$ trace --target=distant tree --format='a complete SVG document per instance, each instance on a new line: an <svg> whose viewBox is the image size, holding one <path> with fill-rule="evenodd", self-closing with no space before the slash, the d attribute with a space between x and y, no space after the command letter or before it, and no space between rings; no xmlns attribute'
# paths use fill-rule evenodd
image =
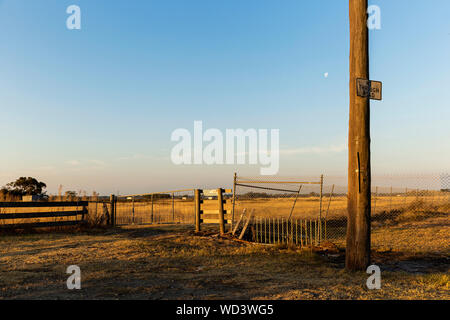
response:
<svg viewBox="0 0 450 320"><path fill-rule="evenodd" d="M2 193L6 193L13 196L38 195L36 196L46 197L46 192L43 190L47 187L45 183L39 181L34 178L30 177L19 177L16 181L8 183L5 187L2 188Z"/></svg>
<svg viewBox="0 0 450 320"><path fill-rule="evenodd" d="M273 196L267 193L259 192L249 192L242 195L241 194L241 198L249 199L256 198L270 198Z"/></svg>

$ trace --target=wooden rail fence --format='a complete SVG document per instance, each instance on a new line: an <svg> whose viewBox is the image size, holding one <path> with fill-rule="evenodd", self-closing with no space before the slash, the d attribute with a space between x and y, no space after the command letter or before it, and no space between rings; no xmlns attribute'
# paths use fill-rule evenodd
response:
<svg viewBox="0 0 450 320"><path fill-rule="evenodd" d="M0 202L0 209L6 210L4 209L19 208L36 209L36 211L28 212L0 213L0 229L13 229L36 228L49 227L72 226L79 224L84 221L86 216L88 213L88 201L81 201L79 202ZM14 223L16 219L26 220L29 219L38 219L40 218L75 218L75 220L58 221L32 222L30 223L26 222ZM55 211L44 211L48 208L55 208Z"/></svg>

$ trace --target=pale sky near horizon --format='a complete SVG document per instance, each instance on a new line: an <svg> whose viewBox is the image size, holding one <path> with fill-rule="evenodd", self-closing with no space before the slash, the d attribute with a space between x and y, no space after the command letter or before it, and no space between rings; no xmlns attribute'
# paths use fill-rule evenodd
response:
<svg viewBox="0 0 450 320"><path fill-rule="evenodd" d="M244 176L258 176L260 165L176 166L170 161L170 150L176 144L169 139L177 127L192 131L194 120L202 120L205 128L280 129L280 176L345 176L347 168L349 30L347 0L300 1L296 0L229 0L225 1L191 0L109 1L67 0L0 0L0 126L1 130L0 185L4 185L20 176L32 176L47 183L49 193L55 193L61 183L65 190L97 191L101 193L140 193L182 188L230 186L235 171ZM383 81L383 102L374 101L371 108L372 162L374 175L404 174L431 175L450 171L450 34L450 1L371 0L381 8L381 30L370 31L371 79ZM68 30L66 8L73 4L81 7L82 30Z"/></svg>

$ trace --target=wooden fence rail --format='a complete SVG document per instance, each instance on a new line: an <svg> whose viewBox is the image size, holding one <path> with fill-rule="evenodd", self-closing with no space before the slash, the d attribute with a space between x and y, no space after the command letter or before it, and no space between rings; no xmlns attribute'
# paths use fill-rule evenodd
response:
<svg viewBox="0 0 450 320"><path fill-rule="evenodd" d="M0 213L0 229L13 229L36 228L49 227L72 226L77 225L84 221L86 216L88 213L88 201L81 201L79 202L0 202L0 209L7 210L12 208L25 209L36 209L36 211L28 212L11 212ZM14 223L16 222L11 220L18 219L24 220L31 219L38 219L40 218L75 218L75 220L55 221L39 221ZM44 211L48 208L58 208L54 211Z"/></svg>

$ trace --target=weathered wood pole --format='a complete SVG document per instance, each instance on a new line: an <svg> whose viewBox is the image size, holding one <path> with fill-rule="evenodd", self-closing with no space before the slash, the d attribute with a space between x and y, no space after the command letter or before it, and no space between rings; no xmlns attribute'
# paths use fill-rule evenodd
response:
<svg viewBox="0 0 450 320"><path fill-rule="evenodd" d="M201 190L197 189L195 189L194 194L195 212L195 228L196 232L200 232L201 228L200 227L200 223L201 205L201 201L200 197L201 193Z"/></svg>
<svg viewBox="0 0 450 320"><path fill-rule="evenodd" d="M133 195L132 200L132 224L136 223L135 222L135 198Z"/></svg>
<svg viewBox="0 0 450 320"><path fill-rule="evenodd" d="M371 214L371 176L370 153L370 98L357 96L356 78L369 79L369 33L367 25L368 13L368 0L349 0L350 40L350 97L349 130L348 189L348 215L346 247L346 270L365 270L370 263L370 236Z"/></svg>
<svg viewBox="0 0 450 320"><path fill-rule="evenodd" d="M218 188L217 191L218 202L219 208L218 207L219 217L219 221L220 235L226 234L225 233L225 221L224 217L223 198L223 194L224 190L220 188Z"/></svg>
<svg viewBox="0 0 450 320"><path fill-rule="evenodd" d="M111 194L110 196L110 200L111 212L110 216L111 222L110 220L111 226L116 226L116 199L115 195Z"/></svg>

